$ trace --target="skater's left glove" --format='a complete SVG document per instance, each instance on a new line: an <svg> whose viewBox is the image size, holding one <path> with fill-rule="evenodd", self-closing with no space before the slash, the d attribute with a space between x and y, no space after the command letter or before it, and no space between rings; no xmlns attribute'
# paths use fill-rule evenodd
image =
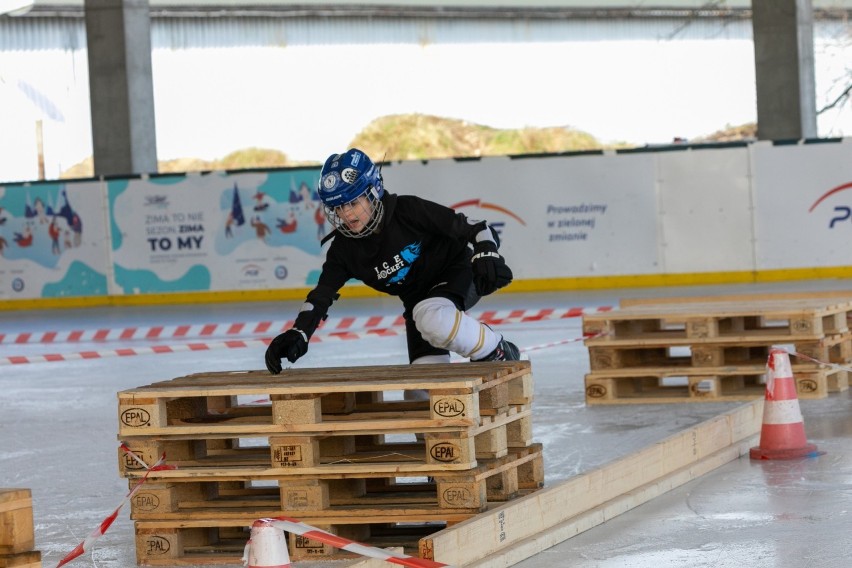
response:
<svg viewBox="0 0 852 568"><path fill-rule="evenodd" d="M476 292L480 296L486 296L507 285L512 282L513 274L503 258L497 251L497 245L493 242L486 240L478 242L474 245L474 254L472 258L473 280Z"/></svg>

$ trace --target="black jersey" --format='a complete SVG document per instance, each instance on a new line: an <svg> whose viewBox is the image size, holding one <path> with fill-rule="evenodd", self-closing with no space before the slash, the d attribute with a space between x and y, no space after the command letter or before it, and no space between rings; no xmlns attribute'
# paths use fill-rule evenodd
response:
<svg viewBox="0 0 852 568"><path fill-rule="evenodd" d="M439 280L444 269L472 255L468 244L474 242L477 234L487 227L484 221L475 222L447 207L415 196L387 194L383 195L384 215L380 231L365 237L355 239L336 234L330 244L318 283L317 288L336 293L351 277L380 292L401 297L403 301L422 298Z"/></svg>

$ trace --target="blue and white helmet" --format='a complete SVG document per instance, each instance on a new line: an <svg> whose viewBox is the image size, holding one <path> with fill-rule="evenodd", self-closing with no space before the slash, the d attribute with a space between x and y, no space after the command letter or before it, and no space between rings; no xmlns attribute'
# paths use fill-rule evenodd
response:
<svg viewBox="0 0 852 568"><path fill-rule="evenodd" d="M379 228L383 215L383 205L381 199L384 193L380 168L361 150L353 148L342 154L334 154L327 159L322 169L318 185L318 194L322 202L326 218L343 235L354 238L360 238L373 233ZM356 201L363 196L367 197L366 203L370 208L368 222L358 231L352 230L341 215L345 206L354 206Z"/></svg>

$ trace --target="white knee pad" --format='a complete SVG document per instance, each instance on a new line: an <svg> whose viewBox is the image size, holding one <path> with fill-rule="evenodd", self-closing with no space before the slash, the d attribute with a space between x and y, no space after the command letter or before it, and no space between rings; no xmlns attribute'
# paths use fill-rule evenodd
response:
<svg viewBox="0 0 852 568"><path fill-rule="evenodd" d="M490 328L458 310L450 300L445 298L428 298L415 305L412 313L416 327L425 340L433 346L458 353L463 356L474 359L482 357L494 350L501 337L490 329Z"/></svg>

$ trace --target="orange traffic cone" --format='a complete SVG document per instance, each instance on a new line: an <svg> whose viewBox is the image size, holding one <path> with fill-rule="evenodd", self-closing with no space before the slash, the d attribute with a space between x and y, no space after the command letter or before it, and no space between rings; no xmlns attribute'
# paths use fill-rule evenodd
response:
<svg viewBox="0 0 852 568"><path fill-rule="evenodd" d="M767 364L768 368L762 428L759 446L750 449L750 458L763 460L792 459L818 455L817 446L807 442L790 361L788 352L783 349L771 349Z"/></svg>
<svg viewBox="0 0 852 568"><path fill-rule="evenodd" d="M291 568L285 532L263 520L257 520L252 525L250 538L247 545L243 561L247 568Z"/></svg>

